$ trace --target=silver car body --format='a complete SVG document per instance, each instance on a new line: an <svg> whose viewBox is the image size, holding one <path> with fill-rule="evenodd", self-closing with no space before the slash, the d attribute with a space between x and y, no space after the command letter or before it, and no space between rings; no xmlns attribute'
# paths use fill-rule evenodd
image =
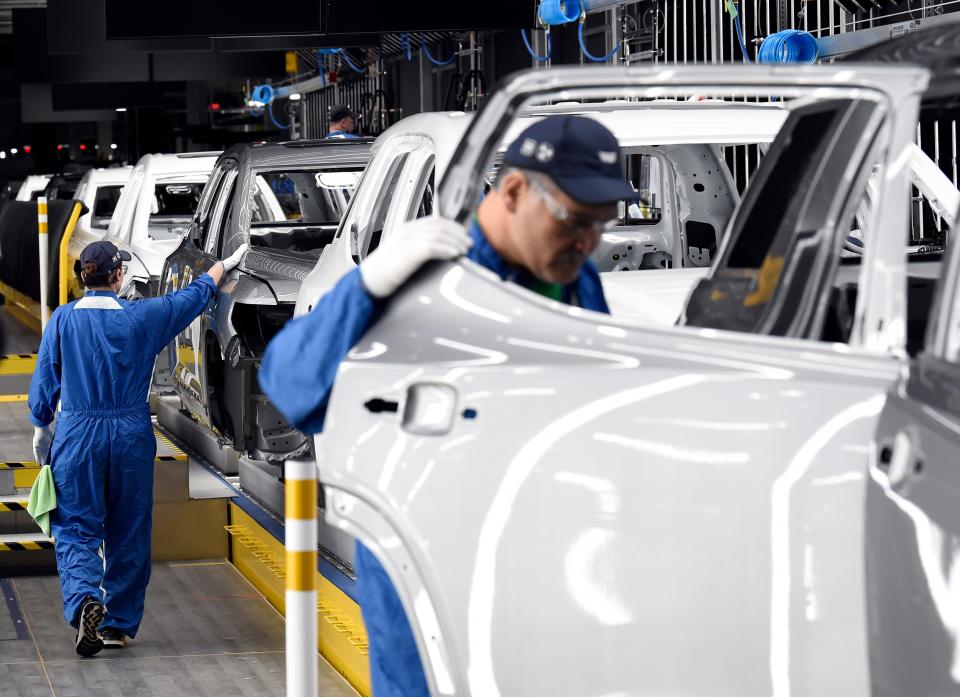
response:
<svg viewBox="0 0 960 697"><path fill-rule="evenodd" d="M859 284L847 342L825 342L796 322L776 335L692 326L655 328L554 303L501 280L467 260L432 265L403 289L341 367L327 411L326 433L316 439L320 481L326 486L326 521L361 539L382 562L405 604L433 695L722 695L787 697L956 694L960 685L960 469L956 465L957 422L922 408L931 438L907 424L909 440L883 429L916 416L892 413L911 367L906 351L908 326L904 232L909 229L910 153L928 72L918 68L827 65L804 67L565 68L514 77L479 112L439 186L441 214L465 221L507 125L529 100L624 96L647 97L680 90L728 96L777 94L792 98L799 121L833 99L864 106L868 117L855 132L846 120L828 140L834 170L819 170L813 186L790 197L824 196L824 206L809 208L824 252L833 258L873 170L862 263L836 276ZM928 349L958 358L957 246L948 288L931 321L931 331L947 334ZM701 284L725 279L744 219L739 212L731 221L716 263ZM819 270L808 277L813 301L831 289L833 275ZM754 182L740 210L758 211L766 191ZM793 256L777 283L805 288L793 275ZM364 408L373 399L396 403L396 413ZM794 315L816 315L823 306L799 303ZM765 301L776 318L783 305L776 294ZM915 453L924 451L927 468L916 468ZM695 316L696 289L684 313Z"/></svg>
<svg viewBox="0 0 960 697"><path fill-rule="evenodd" d="M162 271L161 294L176 291L243 244L251 245L242 262L220 286L213 302L160 354L154 375L156 385L169 378L185 409L232 448L260 460L280 460L303 452L309 445L308 438L291 426L260 390L257 378L260 360L266 344L292 315L301 283L332 238L371 153L368 139L238 144L226 150L215 163L188 233L177 239ZM266 179L278 176L291 183L294 176L315 184L320 193L274 191ZM322 220L288 219L278 197L287 196L289 204L329 216ZM326 178L340 181L331 185Z"/></svg>

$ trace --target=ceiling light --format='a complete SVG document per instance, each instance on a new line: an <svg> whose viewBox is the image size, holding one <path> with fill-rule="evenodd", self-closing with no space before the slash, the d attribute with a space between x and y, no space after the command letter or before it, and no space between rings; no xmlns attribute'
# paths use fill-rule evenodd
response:
<svg viewBox="0 0 960 697"><path fill-rule="evenodd" d="M300 93L293 92L288 97L288 99L292 101L297 101L301 100L302 97Z"/></svg>
<svg viewBox="0 0 960 697"><path fill-rule="evenodd" d="M115 109L116 112L120 112L120 113L128 111L127 110L127 108L123 107L119 107Z"/></svg>
<svg viewBox="0 0 960 697"><path fill-rule="evenodd" d="M0 159L5 159L7 155L6 152L7 151L0 151Z"/></svg>
<svg viewBox="0 0 960 697"><path fill-rule="evenodd" d="M11 154L15 155L18 153L18 149L16 148L11 148L10 151Z"/></svg>
<svg viewBox="0 0 960 697"><path fill-rule="evenodd" d="M110 146L110 147L112 150L116 150L118 147L116 143L112 143Z"/></svg>

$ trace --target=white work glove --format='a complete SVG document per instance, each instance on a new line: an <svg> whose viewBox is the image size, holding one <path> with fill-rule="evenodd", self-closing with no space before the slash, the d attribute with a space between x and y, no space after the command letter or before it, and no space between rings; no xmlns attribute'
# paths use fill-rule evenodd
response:
<svg viewBox="0 0 960 697"><path fill-rule="evenodd" d="M41 466L49 464L49 454L54 434L50 425L39 427L34 427L33 448L33 453L37 464Z"/></svg>
<svg viewBox="0 0 960 697"><path fill-rule="evenodd" d="M385 298L391 295L429 260L451 260L466 253L472 244L472 240L463 226L447 219L436 216L431 216L407 222L397 227L370 256L361 263L360 270L364 286L371 295L377 298Z"/></svg>
<svg viewBox="0 0 960 697"><path fill-rule="evenodd" d="M231 271L240 264L243 256L246 252L248 248L248 244L244 243L231 255L221 261L224 267L224 272L227 273Z"/></svg>

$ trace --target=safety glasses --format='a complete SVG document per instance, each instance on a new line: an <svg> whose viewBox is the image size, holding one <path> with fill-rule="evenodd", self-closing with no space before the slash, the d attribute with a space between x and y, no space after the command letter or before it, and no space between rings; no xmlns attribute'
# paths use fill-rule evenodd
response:
<svg viewBox="0 0 960 697"><path fill-rule="evenodd" d="M555 197L544 182L540 181L538 177L528 175L528 181L532 189L538 194L553 217L572 233L589 233L598 236L618 222L616 218L602 220L572 213Z"/></svg>

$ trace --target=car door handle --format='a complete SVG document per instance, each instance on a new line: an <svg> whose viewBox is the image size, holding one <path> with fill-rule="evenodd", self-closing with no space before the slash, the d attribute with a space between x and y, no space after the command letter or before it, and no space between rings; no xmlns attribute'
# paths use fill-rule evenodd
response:
<svg viewBox="0 0 960 697"><path fill-rule="evenodd" d="M880 451L880 460L881 468L885 469L892 489L900 490L914 477L920 476L923 468L923 461L917 456L915 446L912 438L906 431L899 431L896 435L892 444L885 445Z"/></svg>
<svg viewBox="0 0 960 697"><path fill-rule="evenodd" d="M399 409L399 402L384 399L379 397L375 397L364 403L364 407L370 412L374 414L385 413L396 413Z"/></svg>

